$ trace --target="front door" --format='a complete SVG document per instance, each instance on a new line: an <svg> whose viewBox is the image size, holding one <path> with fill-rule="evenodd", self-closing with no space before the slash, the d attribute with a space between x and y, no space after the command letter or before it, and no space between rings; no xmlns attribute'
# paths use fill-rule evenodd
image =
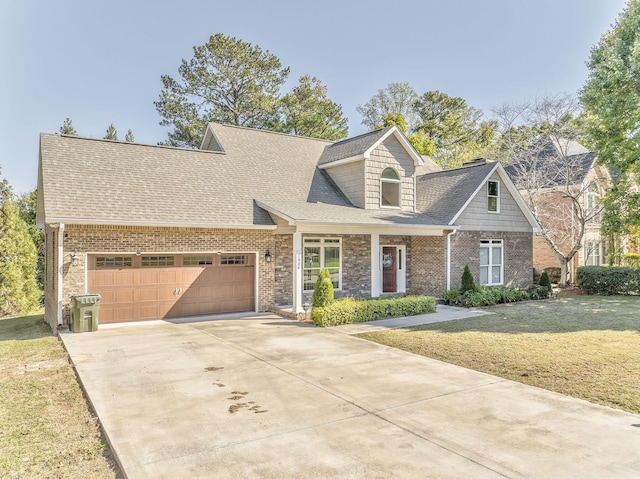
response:
<svg viewBox="0 0 640 479"><path fill-rule="evenodd" d="M397 292L397 248L390 246L384 246L382 253L383 279L383 284L382 293L393 293Z"/></svg>

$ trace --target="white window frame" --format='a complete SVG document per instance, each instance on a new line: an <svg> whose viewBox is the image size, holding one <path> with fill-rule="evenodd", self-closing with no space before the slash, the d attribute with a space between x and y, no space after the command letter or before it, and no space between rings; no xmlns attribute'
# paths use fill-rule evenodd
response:
<svg viewBox="0 0 640 479"><path fill-rule="evenodd" d="M487 196L487 211L490 213L500 213L500 182L496 180L488 180L486 188ZM490 183L495 183L497 187L497 195L490 195L489 191L489 187ZM490 202L491 197L496 199L496 210L490 210Z"/></svg>
<svg viewBox="0 0 640 479"><path fill-rule="evenodd" d="M330 247L339 247L339 253L338 282L338 287L333 289L336 291L342 291L342 274L343 258L342 239L338 237L304 237L302 243L302 256L303 266L302 264L303 279L302 284L303 292L313 292L313 287L305 290L305 279L307 272L317 268L306 267L305 248L308 246L320 246L320 251L319 268L318 274L325 266L325 246Z"/></svg>
<svg viewBox="0 0 640 479"><path fill-rule="evenodd" d="M585 243L585 266L599 266L602 264L601 255L601 242L598 240L587 240Z"/></svg>
<svg viewBox="0 0 640 479"><path fill-rule="evenodd" d="M488 249L488 264L484 265L480 262L480 274L479 279L480 284L487 286L496 286L504 284L504 240L489 239L491 240L481 240L480 247L480 251L484 248ZM493 263L493 259L492 249L499 246L500 248L500 264ZM493 268L500 266L500 280L496 283L492 282L493 277L492 272ZM482 283L482 273L481 275L482 268L487 268L487 283Z"/></svg>
<svg viewBox="0 0 640 479"><path fill-rule="evenodd" d="M586 213L588 220L588 224L599 224L601 221L601 213L598 211L600 207L601 196L597 184L593 181L588 187L586 193L585 203L586 207Z"/></svg>
<svg viewBox="0 0 640 479"><path fill-rule="evenodd" d="M401 176L395 168L389 166L384 168L380 175L380 208L391 209L400 209L402 204L402 183ZM383 205L383 196L382 192L384 183L393 184L398 184L398 192L397 205ZM388 169L393 171L397 177L397 179L383 178L383 174Z"/></svg>

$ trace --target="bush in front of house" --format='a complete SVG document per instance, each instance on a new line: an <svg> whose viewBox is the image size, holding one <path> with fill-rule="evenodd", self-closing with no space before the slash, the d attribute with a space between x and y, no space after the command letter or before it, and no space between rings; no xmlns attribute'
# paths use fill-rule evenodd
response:
<svg viewBox="0 0 640 479"><path fill-rule="evenodd" d="M540 277L538 285L546 287L549 291L550 292L552 292L552 287L550 279L548 273L545 271L543 271Z"/></svg>
<svg viewBox="0 0 640 479"><path fill-rule="evenodd" d="M561 268L559 267L549 267L544 269L547 273L551 282L552 283L556 283L554 284L560 283L561 275Z"/></svg>
<svg viewBox="0 0 640 479"><path fill-rule="evenodd" d="M476 285L468 264L466 264L461 278L461 286L460 291L463 293L469 291L476 291Z"/></svg>
<svg viewBox="0 0 640 479"><path fill-rule="evenodd" d="M395 317L400 317L435 312L435 298L428 296L405 296L403 297L375 298L359 299L349 297L340 299L325 307L314 307L311 312L311 317L315 325L323 327L370 321Z"/></svg>
<svg viewBox="0 0 640 479"><path fill-rule="evenodd" d="M630 253L623 253L621 256L622 262L625 266L630 267L640 267L640 254Z"/></svg>
<svg viewBox="0 0 640 479"><path fill-rule="evenodd" d="M578 267L576 274L576 280L579 287L587 294L614 295L621 295L640 294L640 267L621 267L589 266Z"/></svg>
<svg viewBox="0 0 640 479"><path fill-rule="evenodd" d="M320 273L316 281L312 297L312 307L324 307L328 306L334 302L334 288L330 274L327 269L323 268Z"/></svg>
<svg viewBox="0 0 640 479"><path fill-rule="evenodd" d="M443 294L443 298L446 304L455 306L470 307L490 306L497 304L524 301L532 299L547 299L550 295L549 291L545 286L534 285L526 289L515 288L503 286L485 286L477 285L475 291L469 291L463 292L459 289L455 289L447 291Z"/></svg>

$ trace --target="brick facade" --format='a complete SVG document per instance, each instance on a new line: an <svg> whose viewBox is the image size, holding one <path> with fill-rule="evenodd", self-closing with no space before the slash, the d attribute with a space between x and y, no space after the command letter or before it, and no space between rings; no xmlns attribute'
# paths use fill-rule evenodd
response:
<svg viewBox="0 0 640 479"><path fill-rule="evenodd" d="M411 260L408 262L411 268L411 286L407 288L407 291L417 294L424 294L442 298L442 294L446 289L446 237L438 236L421 236L411 238Z"/></svg>
<svg viewBox="0 0 640 479"><path fill-rule="evenodd" d="M464 267L467 263L475 279L479 281L480 261L480 240L503 239L504 282L504 286L521 287L529 287L533 281L533 264L532 260L533 250L533 233L528 233L464 231L459 231L451 237L451 288L459 288Z"/></svg>
<svg viewBox="0 0 640 479"><path fill-rule="evenodd" d="M62 301L64 322L68 324L69 318L69 298L73 295L86 293L86 264L87 254L125 252L164 253L239 252L257 252L257 269L259 277L258 306L259 311L266 311L273 305L275 284L274 263L266 263L264 256L268 248L273 255L276 245L273 231L263 230L199 229L183 228L155 228L149 227L70 225L64 230L64 247L65 261L63 271L63 284ZM72 267L68 258L75 251L79 258L79 266ZM47 302L48 310L52 309L54 305ZM51 318L51 311L47 311L47 317Z"/></svg>

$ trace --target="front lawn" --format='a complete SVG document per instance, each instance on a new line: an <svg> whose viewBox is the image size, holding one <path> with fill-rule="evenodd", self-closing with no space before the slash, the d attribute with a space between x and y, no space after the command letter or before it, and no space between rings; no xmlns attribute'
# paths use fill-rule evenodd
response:
<svg viewBox="0 0 640 479"><path fill-rule="evenodd" d="M425 356L605 405L640 414L640 297L618 296L560 296L551 300L506 304L485 308L491 315L403 329L361 334L360 337Z"/></svg>
<svg viewBox="0 0 640 479"><path fill-rule="evenodd" d="M61 344L53 335L41 315L0 319L0 478L78 478L93 479L122 477L100 433L97 420L90 412L67 355Z"/></svg>

